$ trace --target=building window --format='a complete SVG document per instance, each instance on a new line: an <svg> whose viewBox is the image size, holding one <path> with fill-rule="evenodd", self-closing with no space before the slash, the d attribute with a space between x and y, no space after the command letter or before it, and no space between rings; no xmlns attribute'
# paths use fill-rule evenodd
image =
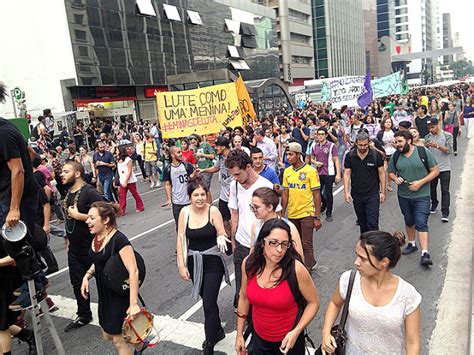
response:
<svg viewBox="0 0 474 355"><path fill-rule="evenodd" d="M324 17L324 6L318 6L317 8L316 6L315 15L316 13L316 18L320 17Z"/></svg>
<svg viewBox="0 0 474 355"><path fill-rule="evenodd" d="M395 15L400 15L407 14L408 12L408 8L406 7L398 9L395 10Z"/></svg>
<svg viewBox="0 0 474 355"><path fill-rule="evenodd" d="M296 10L290 9L289 8L288 16L290 19L301 22L306 23L308 23L310 18L310 15L304 13Z"/></svg>
<svg viewBox="0 0 474 355"><path fill-rule="evenodd" d="M396 26L396 30L397 32L408 31L408 24L404 25L398 25Z"/></svg>
<svg viewBox="0 0 474 355"><path fill-rule="evenodd" d="M79 56L84 57L88 57L89 55L88 51L88 47L84 46L79 46L78 48L79 52Z"/></svg>
<svg viewBox="0 0 474 355"><path fill-rule="evenodd" d="M377 13L387 13L388 11L388 4L382 4L384 5L377 6Z"/></svg>
<svg viewBox="0 0 474 355"><path fill-rule="evenodd" d="M406 16L401 16L403 17L399 17L395 18L395 20L396 24L403 23L409 22L408 21L408 17Z"/></svg>
<svg viewBox="0 0 474 355"><path fill-rule="evenodd" d="M76 14L74 14L74 22L77 24L83 24L84 15Z"/></svg>
<svg viewBox="0 0 474 355"><path fill-rule="evenodd" d="M326 42L326 38L321 38L317 40L317 48L319 49L323 48L326 48L327 44Z"/></svg>
<svg viewBox="0 0 474 355"><path fill-rule="evenodd" d="M327 69L328 67L328 63L327 59L320 59L322 60L318 60L318 66L320 70Z"/></svg>
<svg viewBox="0 0 474 355"><path fill-rule="evenodd" d="M382 22L387 21L389 20L389 16L388 13L378 13L377 16L377 22Z"/></svg>
<svg viewBox="0 0 474 355"><path fill-rule="evenodd" d="M317 38L325 37L326 35L325 27L321 28L318 28L316 32L317 36Z"/></svg>
<svg viewBox="0 0 474 355"><path fill-rule="evenodd" d="M385 36L389 36L390 34L389 30L387 29L383 29L385 30L379 30L378 32L378 36L379 38Z"/></svg>
<svg viewBox="0 0 474 355"><path fill-rule="evenodd" d="M316 19L316 28L323 27L325 27L325 18L323 17Z"/></svg>
<svg viewBox="0 0 474 355"><path fill-rule="evenodd" d="M311 63L312 59L311 57L297 56L292 56L292 64L305 64L307 65Z"/></svg>
<svg viewBox="0 0 474 355"><path fill-rule="evenodd" d="M152 0L137 0L136 3L139 15L149 16L153 16L156 17L156 13L151 1Z"/></svg>
<svg viewBox="0 0 474 355"><path fill-rule="evenodd" d="M408 40L409 38L409 37L408 33L403 33L405 34L397 34L396 36L396 40Z"/></svg>
<svg viewBox="0 0 474 355"><path fill-rule="evenodd" d="M309 44L311 40L311 37L309 36L304 35L296 33L290 32L290 37L291 41L305 44Z"/></svg>
<svg viewBox="0 0 474 355"><path fill-rule="evenodd" d="M327 57L327 49L325 48L321 49L318 49L317 53L318 57L318 59L326 59Z"/></svg>
<svg viewBox="0 0 474 355"><path fill-rule="evenodd" d="M395 0L395 7L407 5L407 0Z"/></svg>
<svg viewBox="0 0 474 355"><path fill-rule="evenodd" d="M195 11L187 10L188 17L191 24L199 25L203 25L203 23L199 13Z"/></svg>
<svg viewBox="0 0 474 355"><path fill-rule="evenodd" d="M86 32L81 30L75 30L75 36L77 41L81 41L85 42L87 40L86 36Z"/></svg>
<svg viewBox="0 0 474 355"><path fill-rule="evenodd" d="M317 6L323 6L324 4L324 0L316 0L314 1L313 1L316 7Z"/></svg>
<svg viewBox="0 0 474 355"><path fill-rule="evenodd" d="M172 5L164 4L163 5L163 6L166 18L170 20L177 21L181 21L181 18L178 11L177 7Z"/></svg>

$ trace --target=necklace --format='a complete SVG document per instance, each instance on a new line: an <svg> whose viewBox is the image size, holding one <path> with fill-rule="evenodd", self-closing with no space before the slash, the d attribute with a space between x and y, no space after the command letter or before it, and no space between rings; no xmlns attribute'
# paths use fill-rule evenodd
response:
<svg viewBox="0 0 474 355"><path fill-rule="evenodd" d="M94 251L97 253L102 247L105 241L108 240L109 236L115 232L115 228L112 228L111 231L107 232L106 230L105 236L101 239L97 238L100 236L98 234L94 237L93 242Z"/></svg>
<svg viewBox="0 0 474 355"><path fill-rule="evenodd" d="M77 192L75 192L75 195L71 205L68 205L68 202L71 191L68 191L68 192L64 200L65 218L65 227L67 234L71 234L74 232L76 224L76 220L68 217L68 213L67 212L69 207L76 205L77 205L78 200L83 189L86 184L87 183L83 183Z"/></svg>

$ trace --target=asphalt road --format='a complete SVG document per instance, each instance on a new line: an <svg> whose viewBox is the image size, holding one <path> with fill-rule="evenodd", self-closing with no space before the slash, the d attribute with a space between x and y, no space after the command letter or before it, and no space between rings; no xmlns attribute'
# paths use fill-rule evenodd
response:
<svg viewBox="0 0 474 355"><path fill-rule="evenodd" d="M146 211L136 215L133 198L129 197L127 214L118 220L119 229L132 240L132 244L144 258L147 266L147 278L140 291L150 311L157 316L157 322L163 341L146 353L169 354L199 354L200 345L204 339L203 330L203 309L190 298L191 284L181 280L178 274L174 253L175 249L175 228L171 210L159 207L165 200L163 188L150 190L147 184L139 183L139 191L142 196ZM343 194L337 185L333 215L335 220L330 223L323 222L323 228L314 234L315 247L318 266L313 275L321 300L321 308L309 328L310 335L317 345L321 341L320 335L325 309L342 272L352 267L355 243L358 237L358 228L352 206L343 202ZM419 265L420 252L407 256L403 256L394 272L415 286L422 295L421 341L423 354L429 354L428 346L437 316L436 308L446 273L446 249L452 229L452 223L441 223L439 211L430 217L430 252L435 265L426 270ZM52 314L67 354L114 354L113 346L101 339L100 328L96 325L89 325L67 334L62 331L74 314L75 306L68 273L65 269L52 276L49 291L61 308ZM233 285L223 287L219 296L220 314L227 336L224 342L216 347L217 354L232 353L235 334L235 318L232 305ZM381 229L392 232L404 227L395 192L389 193L386 203L382 206L380 224ZM451 222L457 213L454 208L464 162L465 141L461 139L458 157L452 157L451 194ZM57 238L52 240L52 248L58 259L61 268L68 267L64 242ZM55 354L54 345L47 331L42 329L45 354ZM215 176L212 185L213 197L218 198L219 183ZM91 296L93 302L97 302L95 286L92 281ZM13 351L22 351L26 348L15 343ZM231 274L233 270L232 261L229 257L228 262Z"/></svg>

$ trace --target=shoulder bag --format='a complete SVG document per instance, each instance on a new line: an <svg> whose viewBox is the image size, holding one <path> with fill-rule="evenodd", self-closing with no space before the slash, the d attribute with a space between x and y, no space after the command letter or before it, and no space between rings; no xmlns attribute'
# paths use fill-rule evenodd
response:
<svg viewBox="0 0 474 355"><path fill-rule="evenodd" d="M114 293L120 296L128 296L130 291L129 278L129 273L124 264L119 253L120 252L115 253L115 247L116 235L112 239L112 250L111 255L104 267L104 277L107 287ZM139 276L139 288L142 284L146 275L146 268L143 257L138 252L134 250Z"/></svg>
<svg viewBox="0 0 474 355"><path fill-rule="evenodd" d="M345 330L345 327L349 311L349 305L355 278L356 274L356 270L351 270L351 272L348 287L341 317L339 324L332 327L331 334L335 339L337 346L333 354L338 355L346 355L345 347L347 340L347 334ZM316 350L315 355L319 355L322 354L322 345Z"/></svg>

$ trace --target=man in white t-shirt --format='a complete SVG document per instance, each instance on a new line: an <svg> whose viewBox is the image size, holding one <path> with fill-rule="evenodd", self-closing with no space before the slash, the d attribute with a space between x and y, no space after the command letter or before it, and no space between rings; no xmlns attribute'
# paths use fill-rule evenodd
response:
<svg viewBox="0 0 474 355"><path fill-rule="evenodd" d="M241 268L243 259L249 254L251 243L251 228L256 218L250 207L253 192L258 188L263 187L273 188L273 184L268 180L255 172L252 167L252 160L244 151L236 149L231 151L227 157L225 164L228 170L235 180L230 184L230 192L228 206L231 212L231 232L235 274L236 291L234 299L234 307L237 308L240 289L242 278Z"/></svg>

